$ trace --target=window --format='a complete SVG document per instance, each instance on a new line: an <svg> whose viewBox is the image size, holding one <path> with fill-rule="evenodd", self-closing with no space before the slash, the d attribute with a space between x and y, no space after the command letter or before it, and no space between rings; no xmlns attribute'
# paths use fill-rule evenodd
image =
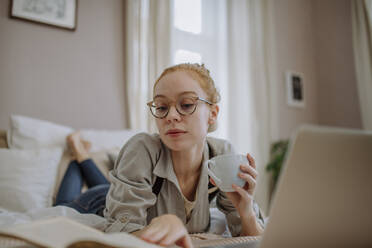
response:
<svg viewBox="0 0 372 248"><path fill-rule="evenodd" d="M190 32L196 34L200 34L202 29L201 22L201 0L175 0L174 5L174 26L178 29L186 32Z"/></svg>
<svg viewBox="0 0 372 248"><path fill-rule="evenodd" d="M202 0L175 0L173 8L173 27L174 27L172 31L173 35L173 47L172 51L174 64L182 63L186 62L197 63L202 63L202 57L200 49L194 45L198 40L202 32Z"/></svg>

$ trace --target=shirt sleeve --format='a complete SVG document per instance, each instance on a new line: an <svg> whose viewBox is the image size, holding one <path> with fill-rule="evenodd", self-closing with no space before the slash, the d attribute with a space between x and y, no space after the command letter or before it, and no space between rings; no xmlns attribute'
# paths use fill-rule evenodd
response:
<svg viewBox="0 0 372 248"><path fill-rule="evenodd" d="M147 209L156 204L156 196L152 193L153 175L152 171L156 161L157 146L156 141L147 134L137 134L126 143L120 152L116 163L113 170L110 171L109 178L111 185L106 198L106 206L104 213L107 223L104 232L133 232L141 229L147 225Z"/></svg>
<svg viewBox="0 0 372 248"><path fill-rule="evenodd" d="M217 195L216 204L218 209L225 214L228 227L232 236L235 237L240 235L241 231L241 224L240 217L236 209L231 202L227 197L226 194L220 191Z"/></svg>
<svg viewBox="0 0 372 248"><path fill-rule="evenodd" d="M239 236L241 232L241 222L240 217L236 209L231 202L227 197L226 194L220 191L217 196L216 204L218 209L225 214L227 223L232 236ZM257 201L253 201L253 208L256 218L256 219L261 226L263 229L264 227L264 219L259 207L259 205L255 202Z"/></svg>

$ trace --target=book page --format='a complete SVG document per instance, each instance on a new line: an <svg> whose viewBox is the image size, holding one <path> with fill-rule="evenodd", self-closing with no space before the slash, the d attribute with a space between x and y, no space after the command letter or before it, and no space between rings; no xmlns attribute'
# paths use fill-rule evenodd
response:
<svg viewBox="0 0 372 248"><path fill-rule="evenodd" d="M107 246L107 248L112 248L110 247L119 248L162 248L162 247L152 244L146 242L140 239L133 235L132 235L122 232L118 233L111 233L107 234L103 233L103 235L98 238L94 237L87 238L81 237L78 242L74 242L69 246L66 248L83 247L81 244L86 244L90 243L90 247L97 247L103 248L102 244L108 245ZM94 244L95 243L98 245L94 246ZM84 247L88 247L89 246L84 246Z"/></svg>
<svg viewBox="0 0 372 248"><path fill-rule="evenodd" d="M35 246L27 242L22 241L17 238L2 237L0 233L0 247L3 248L40 248L37 246Z"/></svg>
<svg viewBox="0 0 372 248"><path fill-rule="evenodd" d="M107 234L64 217L57 217L55 218L31 222L24 224L15 225L5 229L0 229L0 234L18 237L28 241L33 244L42 247L65 248L79 241L92 241L109 245L113 247L122 248L159 248L159 246L150 244L132 235L125 233L115 233Z"/></svg>

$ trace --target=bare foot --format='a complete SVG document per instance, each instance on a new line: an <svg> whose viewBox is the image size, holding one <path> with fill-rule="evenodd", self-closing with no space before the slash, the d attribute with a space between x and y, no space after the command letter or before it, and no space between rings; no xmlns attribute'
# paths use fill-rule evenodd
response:
<svg viewBox="0 0 372 248"><path fill-rule="evenodd" d="M83 145L87 151L90 151L92 145L90 141L84 140L82 138L81 142L82 140Z"/></svg>
<svg viewBox="0 0 372 248"><path fill-rule="evenodd" d="M67 136L67 138L66 138L68 146L74 157L77 161L79 163L89 158L88 149L89 151L90 146L90 142L85 141L81 139L79 130Z"/></svg>

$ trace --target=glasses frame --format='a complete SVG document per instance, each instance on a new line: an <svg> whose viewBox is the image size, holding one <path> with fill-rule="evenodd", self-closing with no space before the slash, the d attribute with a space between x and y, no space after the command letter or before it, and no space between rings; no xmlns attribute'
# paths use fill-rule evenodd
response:
<svg viewBox="0 0 372 248"><path fill-rule="evenodd" d="M191 113L187 114L184 114L179 111L177 107L177 103L175 101L171 106L170 104L168 110L166 113L163 117L159 117L154 114L152 110L152 107L156 107L154 104L154 100L151 101L147 103L147 105L149 108L151 113L155 118L162 119L166 118L169 113L171 107L173 104L175 108L178 113L183 116L191 115L196 111L197 107L198 104L196 102L196 105L194 109ZM213 105L213 103L207 100L197 96L193 97L188 97L197 101L201 101L207 104L212 105Z"/></svg>

